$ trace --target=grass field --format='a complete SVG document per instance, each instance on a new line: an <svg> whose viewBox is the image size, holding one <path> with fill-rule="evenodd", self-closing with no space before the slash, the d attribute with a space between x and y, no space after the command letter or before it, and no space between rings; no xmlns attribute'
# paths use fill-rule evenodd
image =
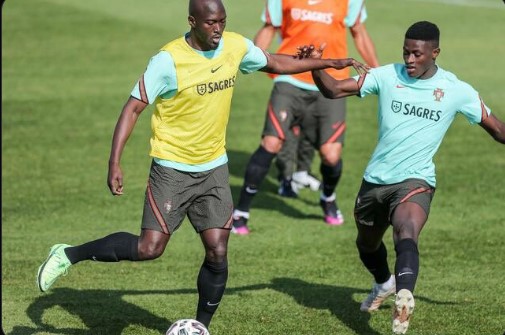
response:
<svg viewBox="0 0 505 335"><path fill-rule="evenodd" d="M79 244L116 231L138 232L149 165L148 149L150 111L144 112L125 150L122 165L125 176L125 196L112 198L106 185L107 165L113 128L124 102L148 61L160 47L188 30L186 1L78 0L7 0L2 8L2 328L8 335L49 334L77 335L86 334L128 335L141 334L162 334L174 320L193 317L197 298L195 283L203 252L198 237L187 223L175 234L164 255L153 262L79 263L46 294L39 293L35 283L36 270L54 243ZM354 243L355 231L351 209L366 164L376 142L376 99L348 99L348 130L344 159L344 175L338 190L339 202L347 221L341 228L324 226L316 193L303 189L299 199L283 199L276 194L276 171L272 168L251 213L252 234L245 237L231 236L229 250L230 274L226 294L210 326L211 335L300 334L378 335L390 333L390 302L373 316L359 312L359 304L369 291L372 279L360 263ZM421 270L416 291L416 308L409 335L501 335L505 329L505 186L505 148L494 142L479 126L471 126L460 116L449 131L437 155L438 187L430 218L420 240ZM381 63L400 62L404 30L413 22L426 19L437 23L441 29L441 52L438 63L475 87L496 115L505 120L503 93L505 43L503 35L505 7L500 0L447 1L397 0L369 0L367 27L374 40ZM271 83L265 74L239 75L233 102L227 145L229 151L232 192L237 199L246 162L258 144ZM228 29L252 38L260 25L259 17L264 0L227 1ZM389 235L386 241L392 265L394 253Z"/></svg>

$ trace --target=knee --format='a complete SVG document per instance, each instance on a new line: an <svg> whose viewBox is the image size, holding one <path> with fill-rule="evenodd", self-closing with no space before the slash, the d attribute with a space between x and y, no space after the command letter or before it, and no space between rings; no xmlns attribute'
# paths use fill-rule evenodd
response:
<svg viewBox="0 0 505 335"><path fill-rule="evenodd" d="M218 243L218 244L211 246L207 247L206 250L206 259L211 262L216 263L221 263L227 261L227 244L225 243Z"/></svg>
<svg viewBox="0 0 505 335"><path fill-rule="evenodd" d="M412 219L408 219L393 225L393 233L396 240L411 239L417 242L419 233L418 229L415 227L418 227L419 223Z"/></svg>
<svg viewBox="0 0 505 335"><path fill-rule="evenodd" d="M261 142L261 144L266 151L276 154L280 152L281 148L282 148L283 142L282 140L274 136L264 136Z"/></svg>
<svg viewBox="0 0 505 335"><path fill-rule="evenodd" d="M394 211L392 218L393 232L395 240L408 239L412 239L417 242L418 237L428 218L426 213L422 207L416 203L412 202L405 202L398 205Z"/></svg>
<svg viewBox="0 0 505 335"><path fill-rule="evenodd" d="M334 153L327 153L325 154L321 153L321 160L324 165L331 166L335 166L338 162L340 157Z"/></svg>
<svg viewBox="0 0 505 335"><path fill-rule="evenodd" d="M340 143L333 143L329 144L326 144L321 146L320 151L321 160L323 164L330 166L335 166L339 162L341 154L342 148Z"/></svg>
<svg viewBox="0 0 505 335"><path fill-rule="evenodd" d="M141 240L139 243L138 249L139 257L141 260L152 260L157 258L161 256L163 253L165 249L166 244L158 241L152 241Z"/></svg>

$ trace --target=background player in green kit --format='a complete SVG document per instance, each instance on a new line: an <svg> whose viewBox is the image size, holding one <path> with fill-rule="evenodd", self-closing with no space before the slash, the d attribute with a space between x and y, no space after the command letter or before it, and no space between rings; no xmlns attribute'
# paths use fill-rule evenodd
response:
<svg viewBox="0 0 505 335"><path fill-rule="evenodd" d="M84 260L106 262L151 260L161 256L172 235L180 226L186 215L201 239L205 253L197 280L199 299L196 311L196 319L208 326L223 296L228 276L227 247L232 221L233 202L229 185L225 138L232 96L238 70L246 74L258 70L277 73L296 73L318 68L355 66L360 71L364 69L361 64L352 59L300 60L288 55L268 54L241 35L224 31L226 23L226 12L221 0L189 0L189 33L165 45L153 58L131 93L116 124L109 161L108 184L111 194L119 196L123 194L123 175L120 165L123 150L140 114L151 103L155 108L151 121L152 131L150 155L153 159L146 191L140 236L125 232L119 232L76 246L57 244L52 247L48 257L38 270L37 281L40 290L46 292L59 277L67 272L70 266Z"/></svg>
<svg viewBox="0 0 505 335"><path fill-rule="evenodd" d="M446 132L458 113L464 115L471 124L478 124L498 142L505 144L505 124L494 116L484 103L475 89L435 64L439 53L439 28L434 24L423 20L410 26L406 33L403 48L404 64L392 64L373 69L367 74L344 80L335 80L323 71L312 71L314 79L321 92L328 98L339 98L352 95L364 96L374 94L379 96L379 134L378 143L365 171L363 181L355 202L355 216L358 233L356 244L362 261L375 280L372 291L361 305L361 311L376 311L387 297L396 293L392 327L394 333L404 334L407 330L414 307L413 293L419 270L418 237L427 220L436 184L433 158ZM382 240L388 226L392 224L396 258L393 277L390 272L387 260L387 251ZM304 48L301 54L317 58L321 56L323 49Z"/></svg>

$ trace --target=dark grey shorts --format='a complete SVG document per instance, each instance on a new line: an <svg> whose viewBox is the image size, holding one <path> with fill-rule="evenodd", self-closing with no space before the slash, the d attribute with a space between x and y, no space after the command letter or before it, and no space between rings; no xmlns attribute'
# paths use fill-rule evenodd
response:
<svg viewBox="0 0 505 335"><path fill-rule="evenodd" d="M185 172L162 166L153 161L151 167L146 191L142 224L142 229L149 229L171 234L177 230L187 215L196 232L200 232L210 228L218 228L231 229L233 204L231 192L229 185L229 172L226 164L209 171L201 172Z"/></svg>
<svg viewBox="0 0 505 335"><path fill-rule="evenodd" d="M373 184L363 180L355 202L354 215L357 223L368 226L382 226L391 224L391 217L396 206L404 202L414 202L421 206L429 216L430 206L434 195L435 189L422 179L408 179L400 183L384 185Z"/></svg>
<svg viewBox="0 0 505 335"><path fill-rule="evenodd" d="M287 134L294 125L299 125L301 130L306 138L318 149L322 144L337 142L344 143L346 124L345 125L346 105L345 99L330 99L326 98L318 91L311 91L298 88L288 83L279 82L274 84L268 105L263 133L263 136L268 135L275 136L284 140Z"/></svg>

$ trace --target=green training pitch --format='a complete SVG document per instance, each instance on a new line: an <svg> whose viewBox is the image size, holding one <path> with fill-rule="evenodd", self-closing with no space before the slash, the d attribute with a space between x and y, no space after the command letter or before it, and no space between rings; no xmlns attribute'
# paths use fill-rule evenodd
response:
<svg viewBox="0 0 505 335"><path fill-rule="evenodd" d="M2 328L8 335L49 334L77 335L86 334L129 335L163 334L174 320L193 317L197 300L196 277L204 254L200 242L187 221L174 236L162 257L150 262L95 263L86 261L75 266L46 293L39 293L35 281L37 269L54 243L79 244L118 231L138 233L150 160L148 156L151 106L142 116L124 151L122 166L125 176L125 196L112 198L106 184L108 160L113 129L123 104L151 56L167 42L187 32L187 1L11 0L3 3L2 16ZM328 227L323 223L316 193L302 189L299 199L285 199L277 195L276 171L273 166L251 211L251 236L231 236L229 248L229 279L224 297L210 327L211 335L302 334L377 335L391 333L391 301L373 315L359 312L359 305L371 287L372 279L359 260L354 242L353 201L377 136L376 100L349 98L344 173L338 189L339 203L347 222L341 227ZM469 126L462 116L451 127L436 157L438 186L430 217L419 241L421 268L416 290L416 310L408 333L412 335L481 335L502 334L505 328L505 268L502 258L505 253L505 150L477 126ZM500 1L442 1L391 0L367 2L369 18L366 25L374 41L381 64L402 61L403 33L412 22L429 19L441 28L441 53L437 63L473 85L500 119L505 119L503 96L504 61L503 22L505 7ZM271 82L264 73L238 76L227 140L230 163L230 181L234 197L238 196L247 159L258 146ZM260 15L265 1L227 1L228 29L252 38L261 24ZM389 232L386 239L391 267L395 257ZM312 168L318 175L318 159Z"/></svg>

